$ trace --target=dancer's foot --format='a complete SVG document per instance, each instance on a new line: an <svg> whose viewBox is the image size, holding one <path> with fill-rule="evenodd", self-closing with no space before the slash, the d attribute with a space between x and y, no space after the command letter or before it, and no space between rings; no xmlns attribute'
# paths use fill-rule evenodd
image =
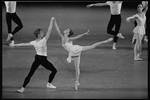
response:
<svg viewBox="0 0 150 100"><path fill-rule="evenodd" d="M119 34L118 32L117 37L124 39L123 35L120 33Z"/></svg>
<svg viewBox="0 0 150 100"><path fill-rule="evenodd" d="M11 38L12 37L14 36L10 33L9 33L7 38L6 41L9 41Z"/></svg>
<svg viewBox="0 0 150 100"><path fill-rule="evenodd" d="M23 93L25 88L21 87L23 88L17 90L17 92L22 93Z"/></svg>
<svg viewBox="0 0 150 100"><path fill-rule="evenodd" d="M103 42L107 43L112 41L113 39L114 38L110 38L106 40Z"/></svg>
<svg viewBox="0 0 150 100"><path fill-rule="evenodd" d="M144 60L138 57L135 57L134 59L135 61L139 61Z"/></svg>
<svg viewBox="0 0 150 100"><path fill-rule="evenodd" d="M13 39L9 45L11 46L14 46L14 41Z"/></svg>
<svg viewBox="0 0 150 100"><path fill-rule="evenodd" d="M75 83L75 89L78 90L78 85L80 85L78 81L76 82Z"/></svg>
<svg viewBox="0 0 150 100"><path fill-rule="evenodd" d="M116 50L116 43L113 43L112 49L115 50Z"/></svg>
<svg viewBox="0 0 150 100"><path fill-rule="evenodd" d="M57 87L51 84L53 83L47 83L47 88L53 88L53 89Z"/></svg>

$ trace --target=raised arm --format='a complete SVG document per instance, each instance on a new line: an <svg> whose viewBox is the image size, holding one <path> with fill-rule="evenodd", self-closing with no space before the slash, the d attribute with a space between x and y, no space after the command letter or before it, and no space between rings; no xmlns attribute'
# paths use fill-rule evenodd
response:
<svg viewBox="0 0 150 100"><path fill-rule="evenodd" d="M107 6L109 4L106 2L104 3L99 3L91 4L87 5L87 8L94 6Z"/></svg>
<svg viewBox="0 0 150 100"><path fill-rule="evenodd" d="M46 34L45 38L48 40L51 33L53 22L55 18L53 16L50 21L50 22L47 33Z"/></svg>
<svg viewBox="0 0 150 100"><path fill-rule="evenodd" d="M144 8L143 12L146 13L148 9L148 1L142 1L142 4Z"/></svg>
<svg viewBox="0 0 150 100"><path fill-rule="evenodd" d="M63 39L63 35L61 34L60 30L56 21L56 20L55 18L54 23L55 27L57 31L57 32L62 39Z"/></svg>
<svg viewBox="0 0 150 100"><path fill-rule="evenodd" d="M72 41L80 38L85 35L88 35L90 30L88 30L88 31L82 34L78 35L74 37L71 37L70 36L69 41Z"/></svg>

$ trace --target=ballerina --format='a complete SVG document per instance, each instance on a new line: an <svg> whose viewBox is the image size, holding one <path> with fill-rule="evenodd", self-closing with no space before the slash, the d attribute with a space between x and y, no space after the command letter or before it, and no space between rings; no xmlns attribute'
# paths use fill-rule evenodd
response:
<svg viewBox="0 0 150 100"><path fill-rule="evenodd" d="M145 15L148 8L148 2L145 2L146 9L144 11L143 9L143 5L141 4L138 5L137 8L138 13L129 17L126 18L126 21L129 22L130 22L131 19L136 19L137 25L133 30L134 36L133 34L132 43L135 41L136 38L136 42L134 46L134 60L143 60L139 57L141 56L142 46L142 41L143 37L145 34L145 28L146 16Z"/></svg>
<svg viewBox="0 0 150 100"><path fill-rule="evenodd" d="M62 32L64 32L64 35L61 34L63 33L61 33L57 23L55 18L54 23L55 27L58 33L62 40L62 45L64 49L68 51L69 54L67 59L68 63L71 63L71 60L74 60L74 64L76 73L75 85L75 89L78 90L79 80L80 70L79 65L80 67L80 56L82 51L85 51L93 49L98 46L104 43L107 43L112 41L113 39L114 38L110 38L104 41L99 42L95 43L92 45L87 46L73 45L73 41L80 38L85 35L88 35L89 34L89 30L86 32L77 36L73 37L70 37L73 35L73 31L70 29L66 29Z"/></svg>

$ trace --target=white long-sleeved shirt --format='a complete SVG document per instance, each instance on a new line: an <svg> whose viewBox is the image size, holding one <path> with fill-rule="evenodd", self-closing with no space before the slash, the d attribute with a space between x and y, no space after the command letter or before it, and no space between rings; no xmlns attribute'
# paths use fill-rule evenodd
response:
<svg viewBox="0 0 150 100"><path fill-rule="evenodd" d="M15 13L16 11L16 1L5 1L6 8L6 12L11 13Z"/></svg>

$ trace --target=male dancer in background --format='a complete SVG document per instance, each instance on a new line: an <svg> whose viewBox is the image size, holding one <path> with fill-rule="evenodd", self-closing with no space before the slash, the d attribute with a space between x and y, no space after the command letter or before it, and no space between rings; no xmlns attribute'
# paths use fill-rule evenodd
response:
<svg viewBox="0 0 150 100"><path fill-rule="evenodd" d="M92 4L87 5L88 8L94 6L105 6L109 5L110 7L111 17L107 27L107 33L113 35L114 35L114 42L112 48L112 49L116 50L116 45L118 38L118 37L123 39L124 38L121 33L119 33L120 28L121 24L121 12L122 2L124 1L108 1L104 3L100 3ZM115 24L115 31L112 30L112 29L114 26Z"/></svg>
<svg viewBox="0 0 150 100"><path fill-rule="evenodd" d="M16 33L23 28L22 22L21 21L19 17L17 16L16 11L16 3L18 2L14 1L5 1L6 9L6 19L8 30L8 36L6 40L8 41L11 40L11 43L9 44L14 44L14 40L13 37L15 33ZM19 26L15 27L15 28L12 32L12 20Z"/></svg>

